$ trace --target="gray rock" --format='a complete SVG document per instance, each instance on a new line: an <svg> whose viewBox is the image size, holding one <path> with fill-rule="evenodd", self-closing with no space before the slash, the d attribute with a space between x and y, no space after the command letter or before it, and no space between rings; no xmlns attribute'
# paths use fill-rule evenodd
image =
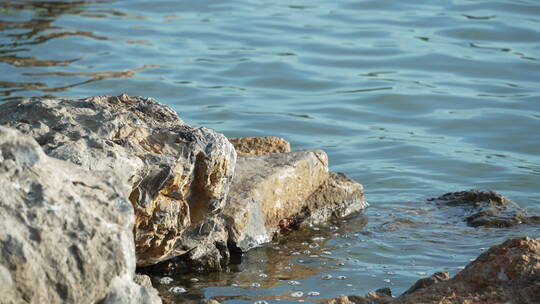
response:
<svg viewBox="0 0 540 304"><path fill-rule="evenodd" d="M73 164L46 156L38 144L30 137L8 128L0 127L0 289L2 293L2 303L97 303L161 303L155 290L136 285L133 281L135 266L134 245L132 231L134 221L133 208L124 195L126 189L116 176L102 172L91 172Z"/></svg>
<svg viewBox="0 0 540 304"><path fill-rule="evenodd" d="M469 226L476 227L480 226L487 227L509 227L529 222L534 223L536 217L528 217L526 211L510 200L500 194L493 191L467 190L469 191L464 191L448 193L436 198L429 199L429 201L433 201L442 206L457 207L461 207L464 213L465 220Z"/></svg>
<svg viewBox="0 0 540 304"><path fill-rule="evenodd" d="M111 283L111 292L109 292L107 296L101 303L104 304L135 304L133 303L161 304L162 302L158 295L158 291L151 287L145 287L138 284L134 282L128 278L120 278L118 277L113 279Z"/></svg>
<svg viewBox="0 0 540 304"><path fill-rule="evenodd" d="M234 148L224 136L206 128L196 128L183 123L174 111L152 99L122 95L117 97L95 97L79 100L35 98L0 105L0 125L8 125L34 137L49 156L69 161L92 171L110 171L119 174L124 185L123 193L129 198L135 209L135 238L138 265L148 265L189 252L197 258L206 255L215 255L219 250L216 246L198 247L193 251L199 242L206 240L206 244L226 242L226 237L213 235L211 227L218 221L217 214L224 205L234 170L236 155Z"/></svg>

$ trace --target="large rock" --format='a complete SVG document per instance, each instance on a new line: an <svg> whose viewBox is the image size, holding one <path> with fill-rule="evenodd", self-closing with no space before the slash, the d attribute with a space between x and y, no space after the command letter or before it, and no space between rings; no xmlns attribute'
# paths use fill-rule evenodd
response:
<svg viewBox="0 0 540 304"><path fill-rule="evenodd" d="M37 143L30 137L8 128L0 126L0 302L5 304L36 303L162 303L153 288L146 288L134 283L135 261L132 230L134 222L133 208L124 194L127 190L115 175L102 172L91 172L67 162L47 157Z"/></svg>
<svg viewBox="0 0 540 304"><path fill-rule="evenodd" d="M343 174L328 172L328 159L326 153L320 150L300 151L285 153L274 153L275 141L264 138L260 140L256 138L236 139L235 148L255 142L259 144L249 149L250 153L258 156L238 156L235 176L224 212L229 232L229 242L242 251L258 246L271 240L274 234L301 223L320 224L332 218L344 217L365 208L367 204L364 199L362 185L348 178ZM289 143L280 145L289 147ZM279 138L280 143L285 142Z"/></svg>
<svg viewBox="0 0 540 304"><path fill-rule="evenodd" d="M219 222L217 215L224 204L233 175L236 155L234 148L224 136L206 128L194 128L182 122L174 111L152 99L124 95L116 97L95 97L79 100L35 98L0 105L0 124L11 126L34 137L48 155L74 163L93 171L110 171L120 173L122 182L127 186L124 192L135 208L135 236L138 265L149 265L191 251L195 258L221 252L215 245L226 242L226 233L214 233L213 227ZM194 247L206 239L207 246Z"/></svg>
<svg viewBox="0 0 540 304"><path fill-rule="evenodd" d="M428 199L442 206L455 207L462 208L464 217L466 222L469 226L476 227L480 226L487 227L509 227L525 223L540 223L540 218L536 216L530 217L527 215L526 211L513 202L497 192L491 191L469 190L457 192L447 193L439 197Z"/></svg>
<svg viewBox="0 0 540 304"><path fill-rule="evenodd" d="M424 280L414 285L418 288L413 288L397 299L387 298L367 303L415 304L417 303L434 304L461 303L504 303L525 304L540 303L540 238L534 239L526 237L507 240L501 244L492 247L468 265L453 278L448 280L444 275L432 276L431 280ZM366 303L368 297L350 296L345 299L353 303ZM340 302L330 300L324 303L349 303L340 298Z"/></svg>

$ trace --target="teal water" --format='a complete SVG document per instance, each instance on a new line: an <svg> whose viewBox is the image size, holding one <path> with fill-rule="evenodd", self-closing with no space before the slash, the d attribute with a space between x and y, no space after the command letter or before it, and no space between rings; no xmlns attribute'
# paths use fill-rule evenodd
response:
<svg viewBox="0 0 540 304"><path fill-rule="evenodd" d="M540 2L528 0L380 1L182 1L0 1L0 99L9 100L23 97L49 95L79 98L95 95L117 95L121 93L153 97L173 107L188 124L208 126L229 136L275 135L288 139L295 149L321 148L328 152L332 170L346 173L365 186L370 209L360 216L309 232L295 234L284 244L277 243L251 252L227 273L197 276L198 283L176 277L172 285L158 286L165 295L170 286L184 286L189 292L169 298L179 303L202 298L216 298L229 303L252 303L259 300L275 303L310 301L345 294L361 294L387 285L398 295L420 277L444 270L454 273L485 249L509 237L522 235L539 236L538 227L522 226L505 230L466 228L459 220L447 218L422 200L451 191L475 188L497 190L534 214L540 214L540 135ZM299 298L290 295L297 291L304 292Z"/></svg>

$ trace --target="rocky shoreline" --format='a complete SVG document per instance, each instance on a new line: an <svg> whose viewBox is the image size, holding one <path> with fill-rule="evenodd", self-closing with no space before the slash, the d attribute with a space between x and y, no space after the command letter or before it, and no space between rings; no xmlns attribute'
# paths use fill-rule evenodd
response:
<svg viewBox="0 0 540 304"><path fill-rule="evenodd" d="M135 269L166 268L173 264L219 272L230 262L231 254L241 253L270 242L273 237L297 227L321 223L355 214L367 207L362 185L340 173L329 172L327 154L320 150L291 151L289 142L277 137L228 138L210 129L191 126L182 121L172 109L152 99L122 95L93 97L79 100L34 98L0 104L0 202L2 231L0 235L0 285L3 291L2 303L162 303L148 276L135 274ZM485 254L452 279L439 275L423 281L414 290L399 298L380 292L331 300L327 303L473 303L518 298L517 303L540 303L539 240L527 239L509 241L491 250L499 266L522 257L520 268L509 269L498 281L490 281L487 276L466 280L468 268L491 274ZM444 195L431 201L441 208L458 208L470 226L505 227L522 224L538 224L540 218L528 215L518 206L495 192L467 191ZM472 289L474 280L485 281L491 293L485 296ZM431 297L435 293L444 294L444 299ZM452 290L452 297L443 293ZM183 264L174 264L180 258Z"/></svg>

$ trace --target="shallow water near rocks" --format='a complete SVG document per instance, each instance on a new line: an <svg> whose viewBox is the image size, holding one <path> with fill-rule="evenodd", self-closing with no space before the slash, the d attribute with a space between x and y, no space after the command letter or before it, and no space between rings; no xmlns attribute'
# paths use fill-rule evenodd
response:
<svg viewBox="0 0 540 304"><path fill-rule="evenodd" d="M449 271L452 276L479 253L509 237L526 235L539 237L539 226L523 226L501 229L471 228L424 201L429 197L471 188L496 190L537 216L540 212L540 136L540 4L536 1L385 1L176 1L0 1L0 99L48 95L80 98L95 95L117 95L123 93L152 97L173 107L187 123L210 127L229 136L274 135L290 140L294 149L323 148L329 155L331 170L343 172L364 185L370 208L362 215L314 229L294 232L270 245L248 253L226 273L200 274L172 278L171 284L157 284L167 299L180 303L212 297L226 303L267 303L310 302L343 294L362 294L387 285L398 295L420 278L437 271ZM174 287L184 288L186 292L168 292Z"/></svg>

